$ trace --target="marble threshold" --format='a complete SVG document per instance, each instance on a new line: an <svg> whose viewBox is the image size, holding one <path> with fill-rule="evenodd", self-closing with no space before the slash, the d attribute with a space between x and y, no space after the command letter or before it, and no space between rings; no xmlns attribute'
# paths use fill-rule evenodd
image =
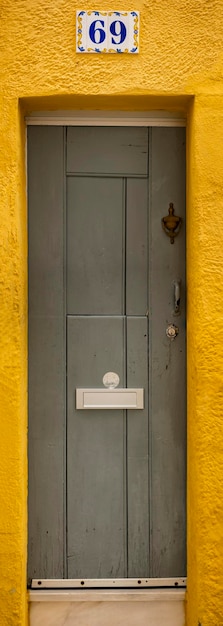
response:
<svg viewBox="0 0 223 626"><path fill-rule="evenodd" d="M139 590L127 589L108 590L32 590L28 591L29 607L29 626L127 626L173 626L185 626L185 590L179 589L143 589Z"/></svg>

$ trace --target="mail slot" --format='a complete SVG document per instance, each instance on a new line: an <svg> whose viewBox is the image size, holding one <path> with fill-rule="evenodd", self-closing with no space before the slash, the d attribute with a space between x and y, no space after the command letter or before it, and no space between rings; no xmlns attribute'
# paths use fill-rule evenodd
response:
<svg viewBox="0 0 223 626"><path fill-rule="evenodd" d="M98 389L80 389L76 389L76 409L107 409L129 409L144 409L144 390L140 388L127 388L105 389L106 388Z"/></svg>

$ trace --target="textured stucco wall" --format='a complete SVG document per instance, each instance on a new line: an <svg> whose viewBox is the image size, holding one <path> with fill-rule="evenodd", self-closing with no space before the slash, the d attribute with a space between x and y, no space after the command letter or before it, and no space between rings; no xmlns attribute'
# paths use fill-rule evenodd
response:
<svg viewBox="0 0 223 626"><path fill-rule="evenodd" d="M223 0L153 0L131 4L125 0L119 5L113 1L101 0L100 9L138 9L141 14L140 55L136 56L95 55L81 56L75 54L75 10L92 6L67 0L0 0L1 35L1 131L0 136L1 218L0 225L1 299L0 320L1 342L1 392L0 403L1 425L0 450L0 626L24 626L28 617L25 587L26 565L26 504L27 492L26 439L26 410L27 320L26 293L27 285L26 268L27 234L25 191L25 161L23 112L31 109L68 108L143 109L188 107L188 182L187 203L188 207L187 230L188 322L188 589L187 626L223 626L222 573L222 461L223 457L221 425L223 392L222 375L222 298L223 294L222 269L223 252L222 231L223 199L223 64L222 49L223 27ZM189 106L187 97L191 95L195 97Z"/></svg>

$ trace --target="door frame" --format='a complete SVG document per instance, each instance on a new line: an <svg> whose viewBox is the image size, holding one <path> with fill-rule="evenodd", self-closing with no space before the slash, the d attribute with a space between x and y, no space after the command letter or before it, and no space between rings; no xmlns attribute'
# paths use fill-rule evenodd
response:
<svg viewBox="0 0 223 626"><path fill-rule="evenodd" d="M96 127L105 126L109 127L116 126L122 127L127 126L140 127L187 127L186 115L181 112L157 111L108 111L98 110L84 111L79 110L63 111L58 110L56 111L37 111L31 112L25 117L26 131L28 126L81 126ZM113 588L131 588L136 591L137 587L143 589L156 588L161 590L165 588L186 588L187 584L187 577L176 577L172 578L124 579L100 579L100 589ZM78 589L90 589L98 588L98 579L60 579L32 579L31 589L41 591L65 589L69 590Z"/></svg>
<svg viewBox="0 0 223 626"><path fill-rule="evenodd" d="M24 118L27 126L33 125L56 126L121 126L164 127L186 127L186 116L182 113L163 111L112 111L61 111L40 112L36 111L31 113Z"/></svg>

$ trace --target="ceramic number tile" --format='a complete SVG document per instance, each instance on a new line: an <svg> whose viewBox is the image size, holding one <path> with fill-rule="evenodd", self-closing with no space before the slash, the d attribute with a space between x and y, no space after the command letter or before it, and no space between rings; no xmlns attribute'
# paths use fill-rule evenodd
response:
<svg viewBox="0 0 223 626"><path fill-rule="evenodd" d="M87 52L89 53L93 52L98 53L107 52L107 12L102 13L94 11L96 12L92 12L86 16L86 42Z"/></svg>
<svg viewBox="0 0 223 626"><path fill-rule="evenodd" d="M122 11L109 12L87 11L77 11L76 30L77 28L77 39L76 51L80 53L139 53L139 13L135 11L128 12Z"/></svg>
<svg viewBox="0 0 223 626"><path fill-rule="evenodd" d="M129 50L127 50L131 53L139 53L139 25L140 27L139 20L139 12L133 11L132 10L129 14L129 21L128 25L129 39L128 37L129 43Z"/></svg>
<svg viewBox="0 0 223 626"><path fill-rule="evenodd" d="M118 53L129 52L129 16L128 12L116 12L108 14L108 38L107 36L108 44L108 48L107 52L116 52Z"/></svg>

